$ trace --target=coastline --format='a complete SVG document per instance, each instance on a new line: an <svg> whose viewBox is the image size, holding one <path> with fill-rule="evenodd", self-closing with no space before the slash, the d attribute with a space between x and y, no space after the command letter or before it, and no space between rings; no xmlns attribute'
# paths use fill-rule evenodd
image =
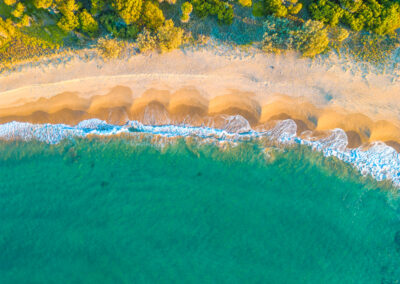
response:
<svg viewBox="0 0 400 284"><path fill-rule="evenodd" d="M400 91L400 80L396 80L396 74L355 73L334 59L325 59L324 64L309 59L299 58L297 54L269 55L253 50L245 52L228 46L218 46L214 48L181 49L164 54L137 54L124 59L105 61L93 54L89 58L75 57L60 66L58 61L49 64L26 67L20 70L0 75L0 123L15 121L38 123L61 123L74 125L85 119L99 118L113 124L121 125L130 120L137 120L146 124L181 123L218 127L217 115L243 115L254 129L265 129L270 121L292 119L296 122L300 136L302 131L311 130L318 136L322 133L339 127L347 133L351 148L378 141L386 142L400 151L400 121L398 117L400 104L396 98Z"/></svg>
<svg viewBox="0 0 400 284"><path fill-rule="evenodd" d="M176 50L166 54L138 54L128 58L109 61L93 56L84 60L76 57L61 65L57 63L27 67L0 75L0 108L1 138L6 139L35 139L54 144L69 136L110 135L128 132L130 123L152 128L141 132L171 137L198 135L199 131L220 140L232 136L232 141L240 141L240 133L250 132L248 139L267 135L279 141L308 145L328 156L334 156L355 166L363 175L370 174L377 180L391 179L396 186L400 185L397 174L400 170L400 122L398 118L400 104L396 98L400 91L400 81L395 73L385 74L354 72L335 61L327 61L323 64L315 60L299 58L297 54L269 55L255 51L246 52L226 47L228 52L220 54L219 49L208 49L204 48ZM95 127L88 132L85 123L98 123L96 119L102 120L100 128ZM165 125L164 131L153 130L161 125ZM12 121L33 123L32 124L16 123ZM278 138L270 134L278 132ZM286 126L281 130L282 123Z"/></svg>

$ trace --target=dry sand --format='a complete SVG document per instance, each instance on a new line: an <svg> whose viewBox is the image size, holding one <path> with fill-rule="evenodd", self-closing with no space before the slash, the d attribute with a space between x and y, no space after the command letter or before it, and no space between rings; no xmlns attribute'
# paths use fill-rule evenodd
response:
<svg viewBox="0 0 400 284"><path fill-rule="evenodd" d="M327 64L318 64L308 59L300 59L294 54L277 56L264 54L254 51L250 53L228 50L223 52L212 49L178 50L165 54L136 55L128 59L105 62L98 58L85 61L76 57L61 65L53 64L33 66L0 76L0 123L14 120L38 123L58 123L75 124L86 118L100 118L112 123L123 124L129 119L141 120L145 123L188 123L196 125L205 124L218 127L218 116L240 114L255 128L267 127L271 121L289 118L296 120L299 134L308 129L316 135L323 135L328 129L341 128L347 132L352 148L373 141L383 141L398 148L400 140L400 83L393 74L380 75L352 72L333 59Z"/></svg>

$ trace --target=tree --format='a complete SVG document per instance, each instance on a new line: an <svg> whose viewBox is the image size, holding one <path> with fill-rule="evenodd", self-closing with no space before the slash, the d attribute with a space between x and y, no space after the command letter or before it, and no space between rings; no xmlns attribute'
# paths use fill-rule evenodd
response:
<svg viewBox="0 0 400 284"><path fill-rule="evenodd" d="M30 24L31 18L27 15L25 13L21 19L20 24L25 27L30 26Z"/></svg>
<svg viewBox="0 0 400 284"><path fill-rule="evenodd" d="M121 56L123 52L125 47L124 47L123 43L115 39L103 38L98 41L97 47L101 56L107 59L117 58Z"/></svg>
<svg viewBox="0 0 400 284"><path fill-rule="evenodd" d="M287 7L283 5L282 0L265 0L264 3L265 14L268 15L273 15L277 17L286 17L288 13L288 11Z"/></svg>
<svg viewBox="0 0 400 284"><path fill-rule="evenodd" d="M166 2L171 5L175 4L176 2L176 0L165 0L165 2ZM158 0L158 2L162 3L163 1L164 3L164 0Z"/></svg>
<svg viewBox="0 0 400 284"><path fill-rule="evenodd" d="M61 19L57 22L57 26L61 29L66 32L69 32L73 30L79 26L79 23L78 18L75 14L71 13L69 13L59 18Z"/></svg>
<svg viewBox="0 0 400 284"><path fill-rule="evenodd" d="M184 2L181 6L181 10L182 14L181 18L181 22L185 23L189 21L191 12L192 12L193 8L192 4L189 2Z"/></svg>
<svg viewBox="0 0 400 284"><path fill-rule="evenodd" d="M128 25L134 23L139 19L143 3L143 0L112 0L111 4L112 4L113 8L117 11L120 16L125 22Z"/></svg>
<svg viewBox="0 0 400 284"><path fill-rule="evenodd" d="M161 52L164 52L172 50L177 48L182 44L183 40L183 32L184 32L181 28L177 27L175 27L173 22L172 20L168 20L166 21L165 21L164 25L159 28L157 32L157 36Z"/></svg>
<svg viewBox="0 0 400 284"><path fill-rule="evenodd" d="M12 6L16 4L18 0L3 0L6 5L11 6Z"/></svg>
<svg viewBox="0 0 400 284"><path fill-rule="evenodd" d="M23 14L25 10L25 6L22 3L18 2L15 8L12 12L12 15L16 18L20 18Z"/></svg>
<svg viewBox="0 0 400 284"><path fill-rule="evenodd" d="M231 24L233 20L233 6L223 1L217 0L192 0L191 2L193 5L193 9L197 16L201 18L204 18L210 15L214 15L217 16L219 22L223 24Z"/></svg>
<svg viewBox="0 0 400 284"><path fill-rule="evenodd" d="M53 2L53 0L33 0L33 2L34 6L38 9L47 9L52 6Z"/></svg>
<svg viewBox="0 0 400 284"><path fill-rule="evenodd" d="M16 31L16 29L10 19L7 19L5 22L0 16L0 47L1 47L10 41L13 36L15 35Z"/></svg>
<svg viewBox="0 0 400 284"><path fill-rule="evenodd" d="M152 34L148 29L144 28L141 33L138 34L137 39L137 45L140 51L140 52L144 52L151 51L157 48L157 37L153 35Z"/></svg>
<svg viewBox="0 0 400 284"><path fill-rule="evenodd" d="M301 28L297 35L297 45L298 49L302 52L303 56L308 57L314 57L318 54L322 53L327 49L329 42L328 33L322 22L308 20Z"/></svg>
<svg viewBox="0 0 400 284"><path fill-rule="evenodd" d="M239 4L244 7L251 7L252 5L252 0L238 0Z"/></svg>
<svg viewBox="0 0 400 284"><path fill-rule="evenodd" d="M105 0L91 0L91 9L90 11L92 15L96 15L97 14L103 9L106 3L105 4Z"/></svg>
<svg viewBox="0 0 400 284"><path fill-rule="evenodd" d="M81 30L86 33L92 36L97 32L99 27L97 22L92 16L85 8L79 15L79 21Z"/></svg>
<svg viewBox="0 0 400 284"><path fill-rule="evenodd" d="M79 20L75 13L79 8L79 5L74 1L76 0L57 0L57 7L58 9L61 13L63 15L57 23L57 26L63 30L67 32L71 31L78 27L79 25Z"/></svg>
<svg viewBox="0 0 400 284"><path fill-rule="evenodd" d="M57 8L62 14L66 16L70 16L71 12L73 15L79 8L79 4L76 3L75 0L57 0Z"/></svg>
<svg viewBox="0 0 400 284"><path fill-rule="evenodd" d="M142 20L144 26L154 31L158 29L161 25L162 26L165 20L162 10L159 8L158 3L151 1L146 1L143 8L143 12L141 20Z"/></svg>

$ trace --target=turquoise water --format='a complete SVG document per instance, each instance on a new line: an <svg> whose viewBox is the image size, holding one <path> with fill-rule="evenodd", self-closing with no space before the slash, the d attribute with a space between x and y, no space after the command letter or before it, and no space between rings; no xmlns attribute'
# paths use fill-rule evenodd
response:
<svg viewBox="0 0 400 284"><path fill-rule="evenodd" d="M382 185L361 177L349 166L332 158L328 159L303 147L281 150L272 150L267 157L257 145L249 143L223 150L211 145L199 145L193 142L179 141L161 149L143 141L116 139L85 139L65 142L52 146L36 142L0 143L0 283L400 283L400 219L399 200Z"/></svg>

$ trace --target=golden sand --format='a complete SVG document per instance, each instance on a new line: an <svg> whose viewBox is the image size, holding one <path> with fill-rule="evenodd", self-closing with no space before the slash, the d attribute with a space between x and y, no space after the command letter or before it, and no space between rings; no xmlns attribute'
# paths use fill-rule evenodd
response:
<svg viewBox="0 0 400 284"><path fill-rule="evenodd" d="M47 98L41 98L32 102L26 102L16 107L0 109L0 122L20 121L35 123L61 123L73 125L84 119L98 118L114 124L123 124L130 120L137 120L150 124L188 123L194 125L207 125L218 127L222 115L240 115L247 119L252 127L256 129L265 129L271 127L274 121L286 119L293 119L298 127L298 136L305 131L311 131L313 136L323 136L328 134L330 129L341 128L346 132L349 139L349 147L356 147L376 141L383 141L396 148L400 146L400 128L395 123L382 120L374 121L363 114L346 112L342 109L331 107L319 108L309 102L284 95L275 95L273 100L262 105L253 93L234 90L227 90L226 94L207 99L195 87L185 87L172 92L165 89L150 89L145 91L138 97L134 97L130 88L125 86L117 86L105 95L97 95L87 98L81 98L77 92L66 92Z"/></svg>

